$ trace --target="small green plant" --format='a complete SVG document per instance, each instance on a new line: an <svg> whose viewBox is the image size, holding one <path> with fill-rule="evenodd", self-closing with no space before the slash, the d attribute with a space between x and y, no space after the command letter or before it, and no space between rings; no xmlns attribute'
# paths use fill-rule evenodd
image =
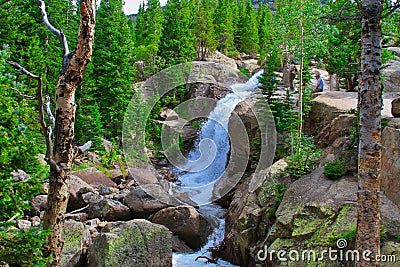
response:
<svg viewBox="0 0 400 267"><path fill-rule="evenodd" d="M240 66L239 70L241 73L248 77L252 76L251 75L250 71L241 67Z"/></svg>
<svg viewBox="0 0 400 267"><path fill-rule="evenodd" d="M400 234L396 237L398 241L399 243L400 241Z"/></svg>
<svg viewBox="0 0 400 267"><path fill-rule="evenodd" d="M381 120L381 127L382 131L383 131L390 121L389 119L385 118Z"/></svg>
<svg viewBox="0 0 400 267"><path fill-rule="evenodd" d="M327 178L332 179L338 179L345 175L347 171L346 167L339 159L335 159L335 160L326 164L324 168L324 174Z"/></svg>
<svg viewBox="0 0 400 267"><path fill-rule="evenodd" d="M287 189L284 184L285 183L278 183L274 185L275 202L280 203L282 202L283 197L284 193Z"/></svg>

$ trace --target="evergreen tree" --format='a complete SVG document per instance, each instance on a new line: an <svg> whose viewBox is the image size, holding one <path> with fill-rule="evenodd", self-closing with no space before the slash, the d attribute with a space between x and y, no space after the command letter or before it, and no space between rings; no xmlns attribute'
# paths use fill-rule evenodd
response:
<svg viewBox="0 0 400 267"><path fill-rule="evenodd" d="M194 59L196 55L196 51L194 45L194 36L191 27L191 17L189 1L185 0L168 0L164 14L164 23L163 32L160 45L160 54L166 62L167 66L170 66L181 62L190 61Z"/></svg>
<svg viewBox="0 0 400 267"><path fill-rule="evenodd" d="M217 49L222 52L229 55L229 54L234 52L235 48L234 47L234 13L233 5L237 5L230 0L219 0L214 14L214 18L215 34L217 42Z"/></svg>
<svg viewBox="0 0 400 267"><path fill-rule="evenodd" d="M158 47L162 33L163 18L163 14L161 8L159 0L148 0L145 14L146 24L146 28L144 41L144 45L155 45L155 46L158 51Z"/></svg>
<svg viewBox="0 0 400 267"><path fill-rule="evenodd" d="M213 0L203 0L195 3L194 7L195 7L194 11L197 10L197 14L194 26L195 43L197 54L197 60L205 60L208 52L213 52L216 47L216 41L214 29L213 19L213 14L214 10L213 5Z"/></svg>
<svg viewBox="0 0 400 267"><path fill-rule="evenodd" d="M272 22L272 15L269 6L264 6L261 1L260 3L257 16L258 25L259 45L260 60L263 61L267 54L271 52L273 39Z"/></svg>
<svg viewBox="0 0 400 267"><path fill-rule="evenodd" d="M252 4L251 0L246 0L240 4L240 10L238 28L238 34L237 38L238 42L239 50L246 53L251 54L256 54L259 50L259 42L257 21L256 14Z"/></svg>
<svg viewBox="0 0 400 267"><path fill-rule="evenodd" d="M126 108L132 96L132 88L134 73L134 67L132 66L133 54L133 41L130 37L132 36L128 25L128 21L122 10L122 0L102 0L99 8L97 12L96 37L94 48L92 65L88 71L88 75L85 84L85 94L81 96L82 108L79 113L79 118L84 120L81 123L85 125L99 125L103 124L108 137L113 137L118 136L121 132L121 128ZM101 116L101 124L97 122L98 117L89 115L97 114L97 109ZM94 134L99 134L100 129L90 132ZM89 138L96 139L96 135L92 137L89 130Z"/></svg>
<svg viewBox="0 0 400 267"><path fill-rule="evenodd" d="M139 7L139 9L137 18L135 26L135 45L138 46L143 45L144 43L144 38L146 37L145 32L146 27L145 20L145 12L143 4L141 3Z"/></svg>

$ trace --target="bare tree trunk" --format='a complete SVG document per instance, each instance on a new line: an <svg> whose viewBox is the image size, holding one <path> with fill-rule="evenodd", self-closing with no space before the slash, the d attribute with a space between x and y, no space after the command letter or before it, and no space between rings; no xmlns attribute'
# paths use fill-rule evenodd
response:
<svg viewBox="0 0 400 267"><path fill-rule="evenodd" d="M357 195L358 199L357 214L357 230L356 247L361 255L361 261L356 264L359 267L366 267L379 266L379 262L373 261L374 257L380 254L380 200L379 196L380 188L381 158L381 111L382 101L381 97L382 93L381 88L381 68L382 64L381 51L382 32L381 27L382 5L380 0L365 0L358 3L362 14L362 49L360 87L360 133L358 173L358 182L359 186ZM371 251L370 261L362 257L363 253L368 250Z"/></svg>
<svg viewBox="0 0 400 267"><path fill-rule="evenodd" d="M63 221L66 210L69 193L70 170L72 162L77 150L73 143L74 137L74 129L76 105L75 100L75 91L77 86L83 79L83 75L92 56L92 48L94 40L95 16L95 0L81 0L79 36L76 49L70 53L65 53L62 71L58 79L56 93L55 124L53 144L53 155L56 166L51 166L47 207L44 215L43 222L44 229L50 229L52 230L46 246L46 256L53 256L53 261L50 266L59 266L61 253L63 245L61 234ZM43 18L46 25L44 6L43 1L38 1L41 6ZM55 34L63 36L62 31L56 32L52 30ZM63 44L65 52L67 50ZM50 29L49 25L46 26Z"/></svg>

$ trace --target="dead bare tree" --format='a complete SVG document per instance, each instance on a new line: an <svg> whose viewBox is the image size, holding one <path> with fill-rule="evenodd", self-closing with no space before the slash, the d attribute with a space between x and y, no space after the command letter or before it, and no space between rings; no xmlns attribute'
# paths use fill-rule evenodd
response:
<svg viewBox="0 0 400 267"><path fill-rule="evenodd" d="M43 220L43 225L44 229L50 229L51 233L46 244L45 251L45 256L52 256L51 266L59 266L63 243L61 235L64 215L65 215L69 196L69 191L70 171L72 162L78 153L82 152L90 148L90 142L80 147L74 146L74 128L76 108L75 97L76 86L83 80L83 76L88 64L91 59L94 40L95 22L95 0L84 0L80 1L80 20L78 40L77 45L74 51L69 52L68 43L63 31L57 29L49 22L46 10L45 2L41 0L37 0L41 11L43 21L46 27L59 38L63 49L63 55L62 70L58 78L55 99L55 116L51 113L49 96L45 99L43 96L42 84L42 76L33 74L15 62L8 62L17 70L38 81L38 87L36 96L28 96L20 92L21 95L29 99L36 99L39 103L39 113L42 131L45 136L47 148L46 155L46 160L50 166L49 188L47 206ZM46 124L46 114L51 125Z"/></svg>

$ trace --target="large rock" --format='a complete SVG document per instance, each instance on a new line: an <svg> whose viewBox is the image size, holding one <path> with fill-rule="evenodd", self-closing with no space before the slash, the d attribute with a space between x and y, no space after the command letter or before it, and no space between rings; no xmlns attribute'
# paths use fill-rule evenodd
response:
<svg viewBox="0 0 400 267"><path fill-rule="evenodd" d="M395 118L390 120L390 121L383 131L382 134L382 168L381 172L382 186L384 187L386 196L400 207L400 178L400 150L399 146L400 134L400 119Z"/></svg>
<svg viewBox="0 0 400 267"><path fill-rule="evenodd" d="M95 191L93 187L87 183L77 176L71 174L70 179L70 196L69 196L67 209L68 211L72 211L81 208L86 204L82 197L82 194Z"/></svg>
<svg viewBox="0 0 400 267"><path fill-rule="evenodd" d="M156 213L152 218L152 222L166 226L169 229L188 245L190 247L194 249L199 249L201 245L206 244L207 238L211 231L210 226L208 222L195 208L188 206L181 206L177 207L172 207L161 210Z"/></svg>
<svg viewBox="0 0 400 267"><path fill-rule="evenodd" d="M400 61L396 60L389 60L387 63L388 66L383 70L384 84L385 93L386 92L400 92Z"/></svg>
<svg viewBox="0 0 400 267"><path fill-rule="evenodd" d="M80 222L76 222L71 220L65 220L63 228L63 242L64 242L61 259L61 266L66 267L72 267L77 266L78 262L82 261L82 255L84 251L88 248L91 243L91 235L89 227Z"/></svg>
<svg viewBox="0 0 400 267"><path fill-rule="evenodd" d="M101 185L105 185L111 187L115 187L118 185L117 184L113 182L110 178L100 171L93 167L91 167L86 169L73 172L71 172L71 175L75 175L77 176L87 183L95 187L99 187Z"/></svg>
<svg viewBox="0 0 400 267"><path fill-rule="evenodd" d="M132 220L127 222L118 222L108 223L98 236L93 240L93 245L89 248L88 257L88 266L108 267L158 266L162 267L172 266L172 247L171 234L168 229L163 226L151 223L145 220Z"/></svg>
<svg viewBox="0 0 400 267"><path fill-rule="evenodd" d="M177 200L168 194L168 192L164 190L162 186L158 184L147 184L133 189L129 194L124 197L123 202L125 205L129 207L132 212L134 218L146 218L150 215L162 209L173 206L182 204Z"/></svg>
<svg viewBox="0 0 400 267"><path fill-rule="evenodd" d="M130 209L126 206L121 203L121 202L107 198L104 198L99 201L90 203L88 208L88 212L87 212L89 219L98 218L108 221L112 221L127 220L132 219L132 215Z"/></svg>
<svg viewBox="0 0 400 267"><path fill-rule="evenodd" d="M237 65L234 59L230 58L223 54L218 51L213 52L215 53L210 53L206 59L208 61L209 61L224 65L234 69L237 69Z"/></svg>

